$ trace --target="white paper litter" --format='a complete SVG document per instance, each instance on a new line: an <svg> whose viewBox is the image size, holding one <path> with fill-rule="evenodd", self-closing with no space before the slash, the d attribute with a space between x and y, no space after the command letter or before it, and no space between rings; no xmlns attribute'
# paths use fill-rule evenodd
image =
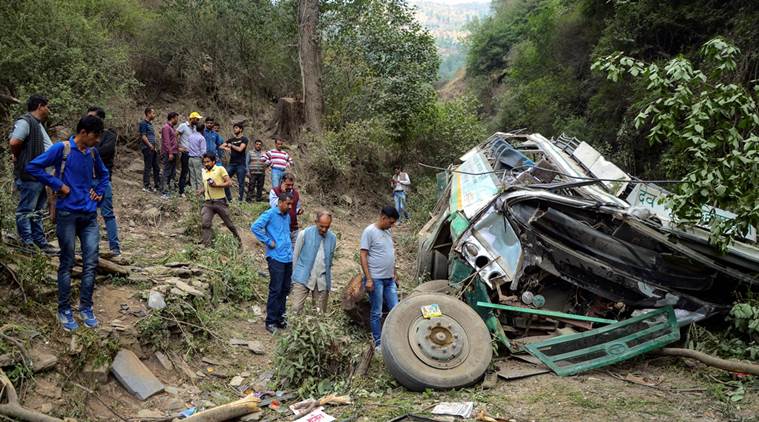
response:
<svg viewBox="0 0 759 422"><path fill-rule="evenodd" d="M460 416L464 418L470 418L474 408L474 402L442 402L435 406L435 407L432 411L433 414L446 415Z"/></svg>
<svg viewBox="0 0 759 422"><path fill-rule="evenodd" d="M331 422L336 420L335 418L323 412L323 406L314 410L308 414L296 420L295 422Z"/></svg>

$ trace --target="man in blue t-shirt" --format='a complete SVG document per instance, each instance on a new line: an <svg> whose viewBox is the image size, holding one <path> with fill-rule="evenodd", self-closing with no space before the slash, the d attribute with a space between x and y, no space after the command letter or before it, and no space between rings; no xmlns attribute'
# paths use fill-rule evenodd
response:
<svg viewBox="0 0 759 422"><path fill-rule="evenodd" d="M58 195L57 204L56 232L61 250L57 277L58 289L58 318L65 331L77 330L78 325L74 318L70 305L71 271L75 262L75 239L80 239L83 260L80 293L79 314L86 327L95 328L98 323L93 311L92 297L94 288L95 272L98 263L99 229L97 218L97 206L110 186L109 173L96 148L103 131L103 122L99 117L87 115L78 122L75 135L68 140L56 144L27 164L26 171L41 183L51 188ZM55 169L55 176L49 174L44 170L52 165Z"/></svg>
<svg viewBox="0 0 759 422"><path fill-rule="evenodd" d="M152 122L156 116L156 111L149 107L144 110L145 118L139 122L139 132L141 143L141 150L143 154L144 163L143 178L143 191L150 192L154 192L158 190L160 185L160 170L159 166L160 152ZM150 177L152 171L154 183L152 189L150 185Z"/></svg>
<svg viewBox="0 0 759 422"><path fill-rule="evenodd" d="M206 140L206 152L215 154L217 158L216 163L217 165L221 165L221 156L219 148L224 142L223 138L219 134L214 128L215 122L213 117L207 117L205 120L206 127L203 134Z"/></svg>

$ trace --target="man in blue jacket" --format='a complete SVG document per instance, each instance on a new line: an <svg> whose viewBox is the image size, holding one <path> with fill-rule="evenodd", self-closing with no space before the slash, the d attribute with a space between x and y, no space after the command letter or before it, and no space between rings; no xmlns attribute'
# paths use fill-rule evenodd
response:
<svg viewBox="0 0 759 422"><path fill-rule="evenodd" d="M78 122L75 135L67 141L55 144L48 150L31 161L26 167L26 171L58 194L57 208L56 231L61 251L57 280L58 286L58 318L66 332L78 329L78 325L73 316L70 303L71 270L75 261L75 238L80 238L83 261L83 270L80 288L80 298L79 311L81 319L87 327L94 328L98 323L93 311L92 297L94 286L95 272L98 261L99 233L97 218L97 204L101 201L109 186L109 173L96 148L103 131L103 122L99 117L86 115ZM55 166L55 176L46 173L45 168Z"/></svg>
<svg viewBox="0 0 759 422"><path fill-rule="evenodd" d="M277 206L267 210L252 224L251 229L256 238L266 246L266 256L270 277L269 291L267 303L267 313L265 325L266 330L273 334L278 329L284 329L287 325L285 319L286 299L291 287L292 261L292 245L290 235L290 218L289 211L292 199L288 193L281 193L278 198Z"/></svg>
<svg viewBox="0 0 759 422"><path fill-rule="evenodd" d="M308 296L312 296L317 312L325 313L327 308L329 293L331 286L331 269L336 243L336 236L329 229L332 222L332 215L327 211L321 210L316 213L315 225L310 226L298 233L293 255L292 294L292 311L296 314L300 313Z"/></svg>

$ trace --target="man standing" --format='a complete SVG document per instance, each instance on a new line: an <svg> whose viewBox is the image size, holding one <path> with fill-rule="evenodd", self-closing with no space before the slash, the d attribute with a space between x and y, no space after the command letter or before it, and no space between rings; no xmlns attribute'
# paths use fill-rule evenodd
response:
<svg viewBox="0 0 759 422"><path fill-rule="evenodd" d="M265 155L264 160L267 165L271 167L271 178L272 188L278 187L281 183L281 179L285 172L292 164L292 160L289 154L283 150L284 140L280 138L275 140L275 149L268 151Z"/></svg>
<svg viewBox="0 0 759 422"><path fill-rule="evenodd" d="M163 165L163 172L161 180L161 186L162 198L167 199L171 183L175 180L176 164L179 152L179 146L177 140L177 136L175 128L178 122L178 113L174 112L170 112L167 116L167 121L162 128L161 133L162 142L161 143L161 149Z"/></svg>
<svg viewBox="0 0 759 422"><path fill-rule="evenodd" d="M393 189L393 196L396 209L399 213L400 218L399 223L409 218L408 212L406 210L407 193L411 183L407 173L403 172L402 167L396 166L394 171L394 175L391 181L391 186Z"/></svg>
<svg viewBox="0 0 759 422"><path fill-rule="evenodd" d="M291 242L294 244L297 236L299 227L297 218L304 212L300 202L299 192L294 187L294 175L290 173L285 173L282 178L280 186L274 188L270 191L269 198L270 207L275 208L277 205L279 196L283 193L287 193L291 195L292 199L291 203L291 207L289 211L290 219Z"/></svg>
<svg viewBox="0 0 759 422"><path fill-rule="evenodd" d="M30 162L26 167L27 171L58 194L56 231L61 250L57 280L58 286L58 318L65 331L73 331L79 327L74 319L70 304L71 271L75 261L75 239L79 237L83 259L79 310L80 316L86 326L92 328L96 327L98 322L94 314L92 298L96 267L98 262L99 230L97 219L97 203L102 200L109 184L109 174L95 147L103 131L103 121L97 117L87 115L78 122L75 135L67 141L56 144L47 151ZM49 175L44 169L51 166L56 166L56 176ZM93 187L95 177L99 182Z"/></svg>
<svg viewBox="0 0 759 422"><path fill-rule="evenodd" d="M235 123L233 126L234 137L228 139L222 147L225 150L230 152L230 156L227 171L230 176L237 176L239 195L239 201L243 201L245 188L246 162L245 164L246 148L249 142L248 138L242 135L244 128L242 123ZM227 188L225 192L228 201L232 201L231 189Z"/></svg>
<svg viewBox="0 0 759 422"><path fill-rule="evenodd" d="M190 134L188 138L188 162L190 181L193 189L199 192L202 192L203 183L202 178L202 158L206 151L207 142L203 134L205 127L203 123L197 122L195 131Z"/></svg>
<svg viewBox="0 0 759 422"><path fill-rule="evenodd" d="M231 180L228 175L225 168L221 166L216 166L216 156L212 153L205 153L202 160L203 168L204 194L205 201L201 212L202 236L202 244L210 247L213 230L212 225L214 215L219 215L225 225L230 231L236 239L240 248L242 245L241 238L229 215L227 203L225 196L225 188L231 186Z"/></svg>
<svg viewBox="0 0 759 422"><path fill-rule="evenodd" d="M388 310L392 310L398 302L397 288L398 284L395 266L394 244L390 230L399 217L397 210L391 206L385 206L381 211L377 222L366 227L362 234L360 245L360 262L363 273L366 288L369 293L371 306L370 317L370 325L376 349L380 347L381 341L381 320L383 308L383 304Z"/></svg>
<svg viewBox="0 0 759 422"><path fill-rule="evenodd" d="M53 254L57 252L56 248L47 243L42 223L42 214L46 207L46 200L47 196L43 185L32 175L28 173L25 167L31 161L51 147L52 143L42 123L46 121L49 114L48 101L46 97L36 94L29 97L27 104L27 113L16 120L9 142L14 162L14 184L19 193L19 201L16 211L16 227L20 240L27 249L38 247L47 254Z"/></svg>
<svg viewBox="0 0 759 422"><path fill-rule="evenodd" d="M184 122L177 127L177 134L179 137L179 148L180 157L179 162L181 165L178 190L180 197L184 197L185 187L188 183L189 171L189 156L188 152L189 146L189 136L197 129L195 129L202 116L197 112L190 113L188 121Z"/></svg>
<svg viewBox="0 0 759 422"><path fill-rule="evenodd" d="M292 295L292 311L296 314L300 313L308 296L312 296L317 312L326 313L331 282L331 269L336 243L336 236L329 229L333 219L329 212L321 210L316 213L315 225L310 226L299 232L295 245L293 254Z"/></svg>
<svg viewBox="0 0 759 422"><path fill-rule="evenodd" d="M139 124L139 131L141 142L141 150L143 154L144 163L143 178L143 191L148 192L159 190L160 179L159 177L160 173L158 157L158 148L154 129L152 123L156 116L156 111L149 107L144 110L145 118ZM150 177L152 171L154 184L152 189L150 185Z"/></svg>
<svg viewBox="0 0 759 422"><path fill-rule="evenodd" d="M112 179L112 172L116 150L118 136L115 129L104 129L100 142L96 146L101 159L108 170L109 181L102 199L98 205L102 217L104 221L108 238L109 248L113 256L112 260L117 263L123 263L120 257L121 253L119 236L118 235L118 227L113 208ZM98 117L104 122L106 115L103 109L95 106L88 109L88 115ZM95 185L99 184L100 180L96 179L94 183Z"/></svg>
<svg viewBox="0 0 759 422"><path fill-rule="evenodd" d="M215 124L214 122L214 118L208 116L205 120L205 128L203 134L206 140L206 152L214 154L217 158L217 164L221 166L220 153L219 147L224 143L221 137L214 129Z"/></svg>
<svg viewBox="0 0 759 422"><path fill-rule="evenodd" d="M267 303L267 314L265 324L266 330L273 334L278 329L283 329L287 326L285 318L286 299L291 287L292 259L292 247L290 235L290 216L289 211L292 200L290 194L282 192L277 199L277 206L266 210L251 226L251 230L257 239L266 246L266 256L270 278L269 291Z"/></svg>
<svg viewBox="0 0 759 422"><path fill-rule="evenodd" d="M247 202L259 201L263 201L263 189L265 178L265 172L266 166L264 156L262 140L256 139L254 143L254 150L249 153L248 175Z"/></svg>

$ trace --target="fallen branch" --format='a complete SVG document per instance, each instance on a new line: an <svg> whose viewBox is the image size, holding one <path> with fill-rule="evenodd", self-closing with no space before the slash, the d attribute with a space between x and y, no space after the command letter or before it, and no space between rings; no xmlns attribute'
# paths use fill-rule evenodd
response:
<svg viewBox="0 0 759 422"><path fill-rule="evenodd" d="M2 385L2 389L0 389L0 402L4 396L7 400L6 404L0 404L0 415L19 420L31 422L64 422L60 419L56 418L31 410L20 405L17 393L13 385L2 369L0 369L0 385Z"/></svg>
<svg viewBox="0 0 759 422"><path fill-rule="evenodd" d="M32 366L33 362L30 354L23 345L22 342L10 336L5 334L6 331L19 327L9 324L8 324L0 327L0 338L12 344L18 349L22 356L23 364L30 367Z"/></svg>
<svg viewBox="0 0 759 422"><path fill-rule="evenodd" d="M19 287L23 297L25 304L28 300L24 289L23 283L19 280L15 271L10 267L7 264L0 262L0 266L9 274L11 278Z"/></svg>
<svg viewBox="0 0 759 422"><path fill-rule="evenodd" d="M759 376L759 365L752 364L733 360L728 360L715 357L702 352L683 348L665 348L658 351L659 354L670 356L674 356L693 359L697 360L709 366L733 372L739 372Z"/></svg>
<svg viewBox="0 0 759 422"><path fill-rule="evenodd" d="M252 395L245 397L245 398L209 409L191 416L185 420L188 422L217 422L226 421L253 413L262 411L258 406L260 399Z"/></svg>
<svg viewBox="0 0 759 422"><path fill-rule="evenodd" d="M79 384L73 381L71 384L81 389L90 395L91 395L110 411L112 413L116 416L123 421L128 422L128 420L115 411L115 410L101 399L94 391Z"/></svg>

